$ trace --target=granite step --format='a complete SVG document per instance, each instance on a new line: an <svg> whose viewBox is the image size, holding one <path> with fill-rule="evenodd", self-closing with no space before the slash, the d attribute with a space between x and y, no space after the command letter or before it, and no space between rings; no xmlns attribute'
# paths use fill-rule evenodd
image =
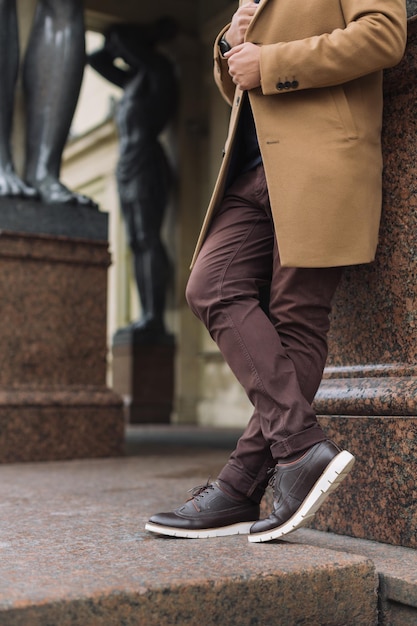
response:
<svg viewBox="0 0 417 626"><path fill-rule="evenodd" d="M250 548L245 537L240 538L207 540L210 544L198 546L191 542L146 539L138 549L128 541L115 559L112 546L95 546L96 555L90 554L91 546L84 548L79 544L77 548L86 552L85 557L63 556L59 569L49 560L39 564L39 572L29 574L30 586L23 595L9 590L0 603L0 625L5 626L172 626L243 626L247 625L370 626L377 623L376 576L372 562L362 557L309 546L286 545Z"/></svg>
<svg viewBox="0 0 417 626"><path fill-rule="evenodd" d="M133 455L122 458L7 465L0 466L0 626L212 626L296 626L372 626L378 624L377 590L380 579L386 588L384 601L402 603L405 609L413 608L413 594L417 584L410 576L403 581L409 592L383 570L385 546L377 553L369 546L362 553L358 546L330 542L331 536L306 529L296 531L284 541L265 544L249 544L245 536L198 540L182 540L154 536L143 530L150 513L175 506L186 497L189 488L216 475L228 456L226 448L184 444L174 438L174 443L151 441L135 442ZM398 553L387 561L397 563L401 558ZM415 566L409 554L408 568Z"/></svg>
<svg viewBox="0 0 417 626"><path fill-rule="evenodd" d="M344 554L348 553L360 555L371 560L374 565L379 578L378 595L379 616L378 621L379 626L417 626L417 550L390 545L362 539L322 532L305 528L297 531L286 538L288 543L294 542L298 545L305 545L340 551Z"/></svg>

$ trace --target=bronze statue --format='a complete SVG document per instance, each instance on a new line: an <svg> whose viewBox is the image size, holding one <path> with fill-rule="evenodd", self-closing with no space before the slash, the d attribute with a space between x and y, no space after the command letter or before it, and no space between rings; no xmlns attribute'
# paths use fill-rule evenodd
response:
<svg viewBox="0 0 417 626"><path fill-rule="evenodd" d="M83 0L38 0L34 21L23 66L23 83L26 117L26 152L23 181L15 172L11 148L11 134L15 88L19 65L18 21L15 0L0 0L0 74L2 89L0 108L0 196L21 196L30 198L39 197L43 202L73 204L95 207L95 202L84 196L71 191L59 181L62 154L78 99L85 63L85 41Z"/></svg>
<svg viewBox="0 0 417 626"><path fill-rule="evenodd" d="M124 90L116 115L119 134L120 150L117 172L117 180L121 206L134 259L135 276L142 307L142 317L130 327L135 331L160 335L166 333L163 319L167 287L170 275L170 263L160 236L160 231L171 187L172 175L170 164L158 138L175 111L178 92L177 79L174 65L167 57L156 49L157 43L175 35L176 24L166 17L148 26L120 24L112 27L106 35L104 47L90 55L89 62L104 77ZM127 65L123 68L115 65L115 59L122 59Z"/></svg>

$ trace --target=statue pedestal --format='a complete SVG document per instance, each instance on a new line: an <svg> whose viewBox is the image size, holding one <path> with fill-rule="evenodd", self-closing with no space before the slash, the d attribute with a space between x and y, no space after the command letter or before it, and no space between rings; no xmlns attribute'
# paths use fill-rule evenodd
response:
<svg viewBox="0 0 417 626"><path fill-rule="evenodd" d="M129 423L169 423L173 408L175 343L173 335L155 335L138 332L129 327L120 330L115 334L113 342L113 389L125 399L126 418Z"/></svg>
<svg viewBox="0 0 417 626"><path fill-rule="evenodd" d="M385 73L385 109L383 144L385 166L383 216L378 254L374 265L348 268L334 302L328 366L315 402L320 421L329 436L355 454L357 461L352 472L340 488L317 513L315 528L403 546L417 548L417 501L415 484L417 472L417 162L417 111L415 106L417 86L415 80L417 61L417 20L409 20L409 40L403 63Z"/></svg>
<svg viewBox="0 0 417 626"><path fill-rule="evenodd" d="M107 215L88 208L43 205L33 201L2 198L0 202L0 283L2 321L0 330L0 462L40 461L117 455L123 452L124 432L123 410L121 398L105 386L106 368L106 313L107 269L110 262L107 243Z"/></svg>

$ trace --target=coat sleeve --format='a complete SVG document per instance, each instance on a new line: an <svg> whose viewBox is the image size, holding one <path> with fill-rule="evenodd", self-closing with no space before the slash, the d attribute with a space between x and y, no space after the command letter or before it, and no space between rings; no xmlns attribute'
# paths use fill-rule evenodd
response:
<svg viewBox="0 0 417 626"><path fill-rule="evenodd" d="M213 53L214 57L214 80L221 94L228 104L232 105L236 87L231 78L228 72L228 64L226 59L221 56L218 44L222 36L229 29L230 25L229 23L219 34L215 41Z"/></svg>
<svg viewBox="0 0 417 626"><path fill-rule="evenodd" d="M264 45L261 51L261 87L264 95L271 95L286 92L279 89L279 85L286 81L297 84L299 89L321 88L344 83L395 65L401 60L405 50L407 31L406 5L404 0L340 0L346 27L336 29L332 32L300 40Z"/></svg>

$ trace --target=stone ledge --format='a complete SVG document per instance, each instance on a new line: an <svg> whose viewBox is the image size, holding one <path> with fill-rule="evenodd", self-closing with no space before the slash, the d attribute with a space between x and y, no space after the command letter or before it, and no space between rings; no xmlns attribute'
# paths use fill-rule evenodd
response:
<svg viewBox="0 0 417 626"><path fill-rule="evenodd" d="M108 236L108 215L93 208L76 205L54 204L45 204L37 200L2 197L0 201L0 231L8 233L18 233L50 235L54 237L65 237L75 239L101 241L107 242Z"/></svg>
<svg viewBox="0 0 417 626"><path fill-rule="evenodd" d="M311 626L371 626L376 624L376 583L374 569L370 562L359 557L338 554L335 560L333 552L308 547L293 549L280 547L280 555L272 566L272 556L277 557L277 550L269 550L269 557L261 563L247 562L246 541L241 539L239 543L228 540L228 555L224 550L224 541L218 540L211 541L211 548L204 551L211 553L203 567L188 559L191 555L188 546L180 549L183 554L182 571L169 578L162 576L158 564L159 551L146 562L135 580L127 580L121 585L89 595L87 587L81 597L67 597L55 601L45 598L37 604L0 609L0 624L6 626L44 626L48 624L94 626L107 626L111 624L158 626L182 625L229 626L259 624L273 624L277 626L287 626L291 624L307 624ZM146 580L152 567L159 573L158 579ZM164 547L165 560L169 560L172 550ZM220 562L216 563L216 552L223 549ZM233 552L239 550L238 563ZM111 578L111 564L106 575Z"/></svg>
<svg viewBox="0 0 417 626"><path fill-rule="evenodd" d="M370 559L374 564L380 580L379 592L381 613L380 623L393 626L397 623L402 626L413 625L417 624L417 551L413 549L390 545L382 543L319 531L311 529L300 529L288 537L288 542L341 551L345 553L357 554ZM411 622L407 617L403 617L396 621L396 614L406 614L410 616Z"/></svg>
<svg viewBox="0 0 417 626"><path fill-rule="evenodd" d="M375 626L377 605L376 596L377 579L374 566L368 557L320 547L285 542L251 545L244 536L192 541L156 537L144 531L145 522L153 512L171 507L184 500L190 487L206 480L206 471L215 476L227 457L227 451L174 446L157 449L145 443L139 456L115 459L21 464L0 466L0 626L75 626L109 626L115 624L157 626L177 624L184 626L230 626L307 624L311 626Z"/></svg>
<svg viewBox="0 0 417 626"><path fill-rule="evenodd" d="M136 427L129 429L137 435L133 456L124 458L4 465L0 469L0 626L75 626L109 626L114 624L160 626L178 624L195 626L259 624L325 626L414 626L417 622L417 552L411 549L309 529L301 529L288 536L285 541L267 544L248 544L245 536L196 541L154 537L144 531L144 525L150 514L160 510L169 510L185 499L189 488L216 475L228 456L227 445L220 447L223 435L174 429L170 437L167 427L153 430ZM379 582L379 617L376 613L378 578Z"/></svg>

